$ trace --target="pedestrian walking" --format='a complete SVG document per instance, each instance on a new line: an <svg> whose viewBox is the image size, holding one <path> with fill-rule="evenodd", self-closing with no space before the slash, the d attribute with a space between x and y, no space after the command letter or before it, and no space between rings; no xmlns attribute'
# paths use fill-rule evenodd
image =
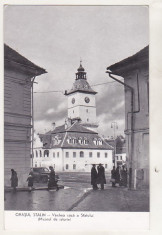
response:
<svg viewBox="0 0 162 235"><path fill-rule="evenodd" d="M55 180L55 172L53 167L51 166L49 167L50 171L48 183L48 190L49 190L56 187L57 190L59 190L59 188L56 181Z"/></svg>
<svg viewBox="0 0 162 235"><path fill-rule="evenodd" d="M16 188L18 185L18 181L17 172L13 169L11 169L11 180L10 178L11 182L11 187L13 188L13 192L16 192Z"/></svg>
<svg viewBox="0 0 162 235"><path fill-rule="evenodd" d="M127 169L126 171L124 164L122 167L121 173L120 171L121 177L121 181L120 185L126 187L127 185Z"/></svg>
<svg viewBox="0 0 162 235"><path fill-rule="evenodd" d="M116 183L118 183L119 185L120 181L120 170L119 166L117 166L116 171L115 175L116 173Z"/></svg>
<svg viewBox="0 0 162 235"><path fill-rule="evenodd" d="M27 179L28 183L29 191L30 193L33 189L33 185L34 181L33 171L32 168Z"/></svg>
<svg viewBox="0 0 162 235"><path fill-rule="evenodd" d="M105 172L105 168L103 167L101 163L100 163L98 167L98 172L97 183L101 185L101 190L105 189L104 188L104 184L106 184Z"/></svg>
<svg viewBox="0 0 162 235"><path fill-rule="evenodd" d="M111 180L110 180L112 183L112 187L117 187L115 186L116 182L116 173L115 166L113 166L113 169L111 171Z"/></svg>
<svg viewBox="0 0 162 235"><path fill-rule="evenodd" d="M98 189L97 185L97 181L98 173L97 175L96 165L94 164L92 165L91 174L91 184L93 188L93 190L97 190Z"/></svg>

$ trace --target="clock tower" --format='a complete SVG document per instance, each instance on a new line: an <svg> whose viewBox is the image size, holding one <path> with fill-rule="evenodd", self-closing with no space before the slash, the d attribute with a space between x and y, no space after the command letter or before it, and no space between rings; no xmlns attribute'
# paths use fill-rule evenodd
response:
<svg viewBox="0 0 162 235"><path fill-rule="evenodd" d="M87 81L86 74L86 73L80 61L80 66L77 71L75 81L71 90L67 91L65 91L65 94L68 98L68 118L72 119L73 120L78 120L84 126L92 130L95 130L98 126L96 120L96 105L95 96L97 93L92 89Z"/></svg>

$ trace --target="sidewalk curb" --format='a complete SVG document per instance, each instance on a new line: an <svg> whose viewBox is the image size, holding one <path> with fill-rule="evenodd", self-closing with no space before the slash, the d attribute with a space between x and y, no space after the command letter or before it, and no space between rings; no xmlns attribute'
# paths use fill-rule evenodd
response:
<svg viewBox="0 0 162 235"><path fill-rule="evenodd" d="M16 192L26 192L24 191L29 192L29 188L27 187L23 187L25 188L17 188ZM48 190L48 187L36 187L35 189L34 187L32 191L44 190ZM13 190L10 186L9 188L5 188L4 191L6 193L13 192ZM63 189L65 187L62 185L58 185L59 189ZM55 187L54 189L56 189Z"/></svg>
<svg viewBox="0 0 162 235"><path fill-rule="evenodd" d="M77 207L79 203L83 201L93 190L91 188L90 190L84 193L81 198L77 201L68 209L67 210L67 211L71 211L76 207Z"/></svg>

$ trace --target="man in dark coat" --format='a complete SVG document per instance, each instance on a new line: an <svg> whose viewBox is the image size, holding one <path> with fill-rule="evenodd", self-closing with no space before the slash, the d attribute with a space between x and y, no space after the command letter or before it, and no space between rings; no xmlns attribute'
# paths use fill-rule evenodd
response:
<svg viewBox="0 0 162 235"><path fill-rule="evenodd" d="M11 169L11 180L10 178L11 182L11 187L12 187L14 192L16 192L16 188L18 185L18 181L17 172L13 169Z"/></svg>
<svg viewBox="0 0 162 235"><path fill-rule="evenodd" d="M121 186L122 186L126 187L127 185L127 170L126 170L124 165L122 166L121 175Z"/></svg>
<svg viewBox="0 0 162 235"><path fill-rule="evenodd" d="M111 177L112 187L117 187L115 186L116 182L116 173L115 166L113 166L113 169L111 171Z"/></svg>
<svg viewBox="0 0 162 235"><path fill-rule="evenodd" d="M91 174L91 185L93 186L93 190L97 190L98 189L97 184L97 179L98 173L97 175L96 165L94 164L92 165Z"/></svg>
<svg viewBox="0 0 162 235"><path fill-rule="evenodd" d="M119 166L117 166L116 171L116 183L118 183L119 185L120 181L120 170Z"/></svg>
<svg viewBox="0 0 162 235"><path fill-rule="evenodd" d="M101 189L103 190L104 188L104 184L106 184L105 172L105 168L103 167L101 163L100 163L98 167L98 174L97 183L101 185Z"/></svg>

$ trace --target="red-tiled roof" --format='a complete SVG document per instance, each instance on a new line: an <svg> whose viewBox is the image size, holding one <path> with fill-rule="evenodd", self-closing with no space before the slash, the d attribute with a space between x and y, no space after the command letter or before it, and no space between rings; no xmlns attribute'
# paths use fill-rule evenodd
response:
<svg viewBox="0 0 162 235"><path fill-rule="evenodd" d="M64 148L83 149L99 149L112 150L113 148L108 144L99 136L97 132L92 131L84 127L80 124L78 123L74 123L72 126L66 129L65 130L65 125L60 126L55 128L55 130L39 136L43 139L43 143L46 143L46 145L44 145L44 148ZM94 140L98 140L102 141L102 144L100 145L96 145L94 141ZM88 141L86 142L88 143L81 144L79 141L80 138ZM71 143L67 140L71 138L71 139L75 139L77 140L76 143ZM49 137L50 135L51 137L51 138ZM45 136L47 135L48 137ZM56 139L57 141L54 140Z"/></svg>
<svg viewBox="0 0 162 235"><path fill-rule="evenodd" d="M19 53L8 46L9 45L4 44L4 60L9 61L11 61L24 66L29 68L35 71L32 72L36 74L34 75L40 75L46 73L47 73L46 70L36 65L23 56L19 54Z"/></svg>
<svg viewBox="0 0 162 235"><path fill-rule="evenodd" d="M52 131L50 132L53 134L59 133L70 132L86 133L91 133L93 134L98 132L95 132L84 127L80 124L76 122L77 123L72 124L70 127L65 129L65 125L62 125L57 127Z"/></svg>
<svg viewBox="0 0 162 235"><path fill-rule="evenodd" d="M95 132L89 129L84 127L80 124L78 123L74 123L71 127L67 129L67 132L71 132L82 133L97 134L97 132Z"/></svg>

